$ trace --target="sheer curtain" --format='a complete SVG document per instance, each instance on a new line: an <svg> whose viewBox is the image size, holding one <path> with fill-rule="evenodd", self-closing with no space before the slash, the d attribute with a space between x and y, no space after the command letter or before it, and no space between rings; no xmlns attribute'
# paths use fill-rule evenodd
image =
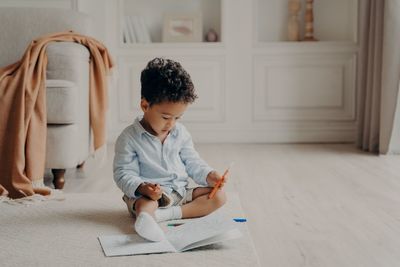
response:
<svg viewBox="0 0 400 267"><path fill-rule="evenodd" d="M400 153L400 90L399 86L400 76L400 0L386 0L385 7L384 27L383 50L382 73L382 97L381 118L381 122L380 126L381 130L380 139L379 152L383 154L390 153L388 154Z"/></svg>
<svg viewBox="0 0 400 267"><path fill-rule="evenodd" d="M382 154L400 152L400 107L399 88L400 66L400 0L360 0L360 53L358 73L358 133L357 144L361 149Z"/></svg>
<svg viewBox="0 0 400 267"><path fill-rule="evenodd" d="M360 35L359 39L360 45L360 50L358 74L358 90L359 96L358 101L358 132L357 145L364 150L375 152L379 152L379 142L381 94L381 79L382 57L384 1L378 0L361 0L359 13L360 19L359 25L360 27Z"/></svg>

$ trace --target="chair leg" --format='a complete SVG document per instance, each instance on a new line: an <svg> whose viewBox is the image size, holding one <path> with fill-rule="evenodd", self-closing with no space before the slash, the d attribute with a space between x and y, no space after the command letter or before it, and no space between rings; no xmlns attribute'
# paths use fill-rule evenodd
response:
<svg viewBox="0 0 400 267"><path fill-rule="evenodd" d="M55 189L63 189L65 183L65 179L64 177L66 170L64 169L52 169L53 177L53 182Z"/></svg>
<svg viewBox="0 0 400 267"><path fill-rule="evenodd" d="M85 161L83 161L83 162L77 165L78 170L79 169L82 169L84 167Z"/></svg>

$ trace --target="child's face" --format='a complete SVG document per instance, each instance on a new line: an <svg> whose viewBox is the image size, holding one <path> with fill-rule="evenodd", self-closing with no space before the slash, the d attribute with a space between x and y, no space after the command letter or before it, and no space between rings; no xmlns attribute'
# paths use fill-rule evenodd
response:
<svg viewBox="0 0 400 267"><path fill-rule="evenodd" d="M188 105L187 103L179 102L164 102L156 104L150 105L145 99L141 99L141 107L144 113L144 117L143 117L145 124L145 129L149 131L156 136L164 136L168 134L170 130L174 127L177 120L181 118L185 111Z"/></svg>

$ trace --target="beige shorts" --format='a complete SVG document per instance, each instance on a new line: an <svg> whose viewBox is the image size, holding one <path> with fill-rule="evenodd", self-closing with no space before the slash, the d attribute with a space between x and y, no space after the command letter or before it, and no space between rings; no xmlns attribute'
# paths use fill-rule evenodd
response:
<svg viewBox="0 0 400 267"><path fill-rule="evenodd" d="M164 192L163 192L162 196L158 201L159 208L167 208L173 206L180 206L190 202L193 200L193 192L195 188L188 188L184 193L182 197L177 191L173 190L170 195ZM125 195L123 197L123 201L126 203L128 210L132 215L136 215L135 206L135 202L141 197L137 198L130 198Z"/></svg>
<svg viewBox="0 0 400 267"><path fill-rule="evenodd" d="M171 197L173 201L171 206L180 206L190 202L193 200L193 192L195 188L189 188L185 190L184 196L181 196L177 191L173 190L169 196ZM160 206L158 206L161 208L164 208Z"/></svg>

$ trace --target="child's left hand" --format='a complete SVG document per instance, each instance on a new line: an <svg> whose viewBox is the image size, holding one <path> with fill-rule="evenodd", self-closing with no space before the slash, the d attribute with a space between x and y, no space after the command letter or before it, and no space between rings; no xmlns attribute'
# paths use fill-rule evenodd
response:
<svg viewBox="0 0 400 267"><path fill-rule="evenodd" d="M206 180L209 186L214 187L217 182L223 177L215 171L211 171L207 176ZM226 175L225 178L223 182L222 181L221 186L222 188L227 181L228 177Z"/></svg>

